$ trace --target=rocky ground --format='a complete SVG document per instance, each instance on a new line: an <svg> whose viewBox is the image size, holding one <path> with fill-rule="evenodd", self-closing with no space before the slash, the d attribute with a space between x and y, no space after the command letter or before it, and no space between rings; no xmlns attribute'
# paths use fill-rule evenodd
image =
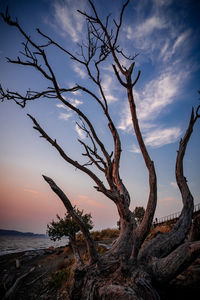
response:
<svg viewBox="0 0 200 300"><path fill-rule="evenodd" d="M51 280L51 275L61 268L73 261L72 259L73 257L71 249L68 247L64 248L51 249L35 251L30 251L14 254L7 255L0 257L0 299L15 299L19 300L36 299L58 299L54 298L48 297L48 293L51 288L50 285L48 288L48 281Z"/></svg>
<svg viewBox="0 0 200 300"><path fill-rule="evenodd" d="M0 256L0 299L33 300L38 299L41 300L56 300L69 299L68 294L68 289L71 282L70 276L73 265L73 255L69 246L64 248L50 249L34 251L30 251L2 256ZM169 284L158 288L161 300L178 300L199 299L200 289L200 258L198 258L186 271L181 274ZM111 240L99 242L99 251L106 251ZM80 247L82 256L87 260L86 250L84 244Z"/></svg>
<svg viewBox="0 0 200 300"><path fill-rule="evenodd" d="M61 247L56 249L52 248L41 250L30 251L17 253L0 256L0 299L32 300L39 299L57 300L68 299L68 295L67 288L68 290L67 282L71 284L71 280L70 276L72 272L74 262L73 255L70 245L65 247ZM109 248L109 244L113 241L110 239L99 243L99 251L102 252ZM81 243L79 247L83 260L87 260L87 253L85 244Z"/></svg>

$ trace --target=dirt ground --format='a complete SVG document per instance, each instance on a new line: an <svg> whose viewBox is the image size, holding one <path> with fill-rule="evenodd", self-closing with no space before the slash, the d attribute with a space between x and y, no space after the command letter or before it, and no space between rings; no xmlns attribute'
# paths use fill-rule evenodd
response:
<svg viewBox="0 0 200 300"><path fill-rule="evenodd" d="M52 273L59 269L70 261L72 261L73 255L70 247L66 247L66 248L48 249L47 250L31 251L24 252L2 256L0 256L0 299L15 299L19 300L36 299L46 299L44 295L42 295L42 289L45 282L50 278Z"/></svg>
<svg viewBox="0 0 200 300"><path fill-rule="evenodd" d="M70 267L70 264L73 264L73 254L69 246L60 248L34 251L30 251L0 256L0 299L33 300L65 300L69 299L67 289L61 285L59 288L48 284L52 279L52 275L58 270L65 270L66 266ZM199 299L200 291L200 258L198 258L186 271L181 274L169 284L158 288L161 300L187 300L189 299L194 300ZM85 255L86 249L83 245L80 248L82 256ZM56 280L61 280L54 277L53 283L57 284Z"/></svg>

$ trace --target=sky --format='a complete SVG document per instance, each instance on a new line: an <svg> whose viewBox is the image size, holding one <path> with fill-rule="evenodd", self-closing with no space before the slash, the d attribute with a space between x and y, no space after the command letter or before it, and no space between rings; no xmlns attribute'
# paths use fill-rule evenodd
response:
<svg viewBox="0 0 200 300"><path fill-rule="evenodd" d="M182 202L175 178L175 161L179 142L187 127L192 107L197 107L200 102L198 91L200 87L200 18L200 2L193 0L136 0L130 2L125 12L119 39L119 45L128 56L138 54L135 61L135 77L140 69L142 74L134 89L134 93L141 130L150 155L155 164L158 180L158 202L155 217L159 218L181 210ZM86 142L87 138L76 124L78 118L73 112L66 108L56 99L41 98L30 103L23 109L11 101L0 102L0 228L45 233L47 224L58 214L63 217L66 211L62 203L42 178L42 174L50 177L62 188L73 204L93 215L94 229L115 228L119 217L114 203L93 188L94 182L86 175L65 162L53 148L33 129L31 120L27 117L27 113L33 115L50 136L56 139L68 154L77 161L84 162L83 150L77 140L79 138ZM43 44L35 29L40 28L43 33L51 36L54 40L73 53L78 55L80 51L79 46L87 37L84 17L79 14L77 9L91 13L91 8L86 0L28 0L2 0L0 4L0 10L4 12L7 5L12 18L17 18L24 30L37 42ZM148 174L133 131L125 90L118 82L113 72L111 59L101 65L101 80L109 106L109 111L118 130L122 141L122 155L120 167L120 174L131 196L131 211L137 206L146 206L148 197ZM0 83L5 88L25 94L27 90L43 91L50 83L35 70L21 66L7 63L6 57L13 58L21 57L23 39L17 30L6 25L1 18L0 23ZM78 83L98 93L88 76L86 70L55 47L48 47L47 55L61 87L69 88ZM184 160L184 172L193 195L195 204L200 202L200 121L195 127ZM69 101L83 111L94 124L99 136L111 153L113 146L105 118L98 104L84 94L78 92L66 96ZM106 15L111 14L109 26L114 27L112 19L118 20L123 1L119 0L109 1L94 1L97 11L105 23ZM127 67L127 62L121 57L122 63Z"/></svg>

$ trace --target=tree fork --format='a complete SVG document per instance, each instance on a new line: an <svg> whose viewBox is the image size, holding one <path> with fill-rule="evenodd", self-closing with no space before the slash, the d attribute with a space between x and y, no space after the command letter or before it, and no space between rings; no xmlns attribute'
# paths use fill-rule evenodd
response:
<svg viewBox="0 0 200 300"><path fill-rule="evenodd" d="M194 110L192 109L191 117L185 134L179 145L179 149L177 153L176 168L176 175L177 183L179 187L182 197L183 204L183 208L180 216L178 220L171 231L163 236L159 235L149 242L145 248L141 251L140 256L144 257L148 255L159 257L168 255L173 249L181 244L184 240L190 228L192 221L192 216L194 204L193 203L193 197L188 186L187 182L183 173L183 160L187 146L193 131L193 128L198 118L200 118L198 111L200 106L199 105L196 111L196 115L194 115Z"/></svg>

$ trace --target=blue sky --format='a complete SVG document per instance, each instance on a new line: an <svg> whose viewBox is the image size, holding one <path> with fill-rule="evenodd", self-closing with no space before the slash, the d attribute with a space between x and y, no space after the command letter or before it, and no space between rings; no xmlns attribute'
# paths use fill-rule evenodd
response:
<svg viewBox="0 0 200 300"><path fill-rule="evenodd" d="M192 106L196 107L199 103L200 54L199 50L200 42L200 23L199 19L200 5L198 1L142 0L130 2L124 16L124 20L119 39L119 44L127 55L139 54L136 59L136 72L141 69L141 75L134 92L141 129L150 154L155 163L158 179L158 203L156 214L158 218L180 210L182 206L178 189L176 185L174 172L176 155L179 141L187 126ZM82 150L76 138L86 139L76 125L77 117L56 100L42 99L29 103L24 110L10 102L0 103L0 132L1 146L0 151L1 175L1 210L0 227L26 231L45 232L47 223L58 213L64 215L64 207L42 179L41 173L51 177L60 185L72 201L86 211L92 213L96 229L116 226L118 218L116 209L112 203L93 189L93 182L83 174L65 163L51 146L39 137L37 132L32 129L31 121L27 118L26 113L31 113L52 137L56 139L73 158L82 161L81 154ZM78 52L77 44L84 40L86 32L84 18L77 13L76 9L91 11L87 1L70 0L10 1L5 0L0 3L0 8L3 12L7 4L12 18L17 17L21 25L35 41L41 41L34 29L39 28L74 54ZM101 79L113 119L118 128L122 142L121 176L131 195L131 208L138 206L146 206L148 194L148 181L147 172L134 135L125 91L118 83L112 71L112 60L108 59L101 67ZM23 39L15 29L8 26L0 19L0 35L1 39L0 50L0 81L4 88L25 93L28 89L40 91L48 87L48 82L34 70L7 63L5 57L16 58L23 49L21 43ZM47 54L57 76L60 85L67 88L79 83L98 93L92 84L84 68L53 47L48 49ZM184 162L186 176L196 203L200 202L200 177L199 170L200 162L199 153L200 149L199 124L197 124L187 150ZM112 143L103 114L97 104L80 92L67 95L69 101L85 112L91 121L95 122L95 127L107 147L112 151ZM105 19L110 12L117 21L123 1L94 1L100 16ZM121 59L126 67L127 62Z"/></svg>

